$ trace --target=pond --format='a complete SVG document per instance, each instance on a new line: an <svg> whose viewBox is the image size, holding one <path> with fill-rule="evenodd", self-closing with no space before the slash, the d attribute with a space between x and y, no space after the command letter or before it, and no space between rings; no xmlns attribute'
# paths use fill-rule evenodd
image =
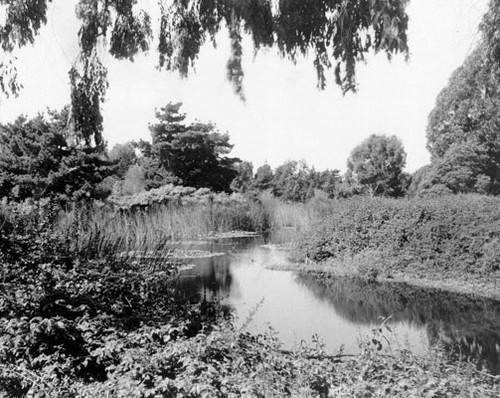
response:
<svg viewBox="0 0 500 398"><path fill-rule="evenodd" d="M371 331L387 318L393 333L387 331L386 335L392 346L411 349L414 353L423 353L431 346L439 343L457 358L471 358L495 374L500 373L500 302L430 289L422 289L399 283L379 283L341 279L322 280L310 275L270 269L287 263L287 252L269 243L280 243L287 237L249 237L240 239L225 239L209 242L192 242L178 245L184 250L202 250L221 254L208 258L196 258L185 261L191 266L181 272L178 281L179 293L193 301L217 299L233 308L236 318L236 326L255 333L267 332L270 327L277 333L285 348L293 348L303 341L310 343L316 335L332 353L342 348L347 353L357 353L359 339L371 335Z"/></svg>

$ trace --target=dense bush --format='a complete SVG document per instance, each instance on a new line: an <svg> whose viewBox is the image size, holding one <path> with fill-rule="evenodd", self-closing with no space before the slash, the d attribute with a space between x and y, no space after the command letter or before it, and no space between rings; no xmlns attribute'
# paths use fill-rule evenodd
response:
<svg viewBox="0 0 500 398"><path fill-rule="evenodd" d="M333 258L342 259L346 256L352 256L371 251L376 251L393 259L393 266L432 269L466 272L481 272L487 269L494 270L498 268L500 254L495 243L500 237L500 199L483 196L446 196L448 197L408 200L374 199L362 198L337 201L332 214L310 230L303 240L301 247L302 253L306 258L317 261Z"/></svg>
<svg viewBox="0 0 500 398"><path fill-rule="evenodd" d="M29 390L37 396L43 396L49 385L47 396L71 396L68 380L86 382L106 380L112 369L123 361L128 342L123 337L133 332L140 336L144 327L162 327L169 339L194 336L203 329L207 331L219 314L210 304L189 304L178 300L171 281L176 269L176 265L164 261L160 269L151 268L145 260L103 258L89 253L94 247L80 247L72 241L76 238L66 230L62 234L57 224L59 208L49 202L23 206L13 205L3 206L0 218L1 249L0 254L1 275L0 318L0 396L24 396ZM62 386L63 390L54 390L55 386Z"/></svg>

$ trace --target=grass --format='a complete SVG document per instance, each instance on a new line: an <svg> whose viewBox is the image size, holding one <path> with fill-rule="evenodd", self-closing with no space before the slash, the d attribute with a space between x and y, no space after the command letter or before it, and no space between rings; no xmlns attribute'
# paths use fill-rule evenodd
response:
<svg viewBox="0 0 500 398"><path fill-rule="evenodd" d="M306 230L312 226L316 221L333 210L332 201L322 198L314 198L306 203L284 202L276 198L270 193L265 192L260 195L259 199L269 219L269 225L270 229L277 230L285 228L293 228L302 231Z"/></svg>
<svg viewBox="0 0 500 398"><path fill-rule="evenodd" d="M245 232L263 232L275 229L292 228L298 230L305 230L329 208L321 201L305 203L285 203L264 192L258 200L236 201L193 201L183 204L156 204L142 210L118 211L112 207L95 203L86 205L74 205L70 208L58 211L58 233L64 236L70 236L76 251L81 252L92 253L97 257L108 256L118 253L138 252L147 253L156 252L168 256L169 244L174 241L235 236Z"/></svg>
<svg viewBox="0 0 500 398"><path fill-rule="evenodd" d="M148 211L117 212L107 207L76 207L60 213L58 228L60 233L74 236L78 251L86 251L100 256L126 252L136 252L149 253L154 252L167 254L171 242L177 240L202 238L214 234L242 229L255 229L248 216L245 208L228 208L224 205L191 204L186 206L164 205L158 205Z"/></svg>

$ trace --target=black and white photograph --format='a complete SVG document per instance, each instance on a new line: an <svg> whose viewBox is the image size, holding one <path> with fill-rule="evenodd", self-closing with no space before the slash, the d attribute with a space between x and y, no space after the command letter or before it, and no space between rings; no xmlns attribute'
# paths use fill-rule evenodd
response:
<svg viewBox="0 0 500 398"><path fill-rule="evenodd" d="M0 398L397 398L500 398L500 0L0 0Z"/></svg>

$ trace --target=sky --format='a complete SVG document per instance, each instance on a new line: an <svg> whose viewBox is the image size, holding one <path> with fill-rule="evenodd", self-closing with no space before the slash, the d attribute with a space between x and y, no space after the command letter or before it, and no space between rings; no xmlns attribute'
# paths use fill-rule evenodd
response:
<svg viewBox="0 0 500 398"><path fill-rule="evenodd" d="M134 62L114 60L110 55L104 55L110 85L103 105L104 135L110 149L114 144L139 139L150 139L149 124L155 122L155 110L172 101L181 101L189 119L215 123L220 131L229 133L234 147L231 155L253 162L255 169L266 162L274 168L288 160L304 160L317 170L334 169L345 171L347 158L354 147L372 134L396 135L401 139L407 153L407 171L412 172L430 161L425 147L427 118L441 89L445 87L451 74L472 51L480 35L477 28L489 0L412 0L408 7L410 60L406 63L403 56L396 56L389 62L384 54L372 55L357 68L358 91L344 96L334 82L332 70L327 89L320 92L316 87L316 77L311 58L299 59L296 65L280 58L273 48L254 54L250 38L244 38L244 87L247 101L243 102L234 94L226 76L225 66L229 56L229 42L225 34L220 34L216 50L209 43L202 48L194 71L185 79L180 79L177 74L156 70L157 56L154 51L135 58ZM21 114L32 116L48 108L59 109L69 102L69 81L67 72L78 54L77 36L78 22L74 14L75 0L53 0L49 7L48 22L33 45L16 51L18 73L24 88L17 98L0 97L0 123L12 122ZM157 2L142 0L139 5L152 12Z"/></svg>

